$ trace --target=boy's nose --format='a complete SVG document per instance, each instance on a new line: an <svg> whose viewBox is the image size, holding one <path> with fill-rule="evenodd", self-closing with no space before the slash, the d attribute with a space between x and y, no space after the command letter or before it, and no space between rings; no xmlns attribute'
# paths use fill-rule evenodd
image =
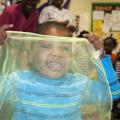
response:
<svg viewBox="0 0 120 120"><path fill-rule="evenodd" d="M60 49L58 48L56 49L55 47L54 50L53 48L51 52L53 53L51 53L53 57L54 56L61 57L62 55L62 53Z"/></svg>

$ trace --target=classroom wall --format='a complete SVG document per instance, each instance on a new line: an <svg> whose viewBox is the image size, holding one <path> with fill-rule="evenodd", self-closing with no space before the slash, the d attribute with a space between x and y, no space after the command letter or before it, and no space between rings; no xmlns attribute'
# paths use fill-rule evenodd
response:
<svg viewBox="0 0 120 120"><path fill-rule="evenodd" d="M71 0L71 2L69 10L73 15L81 15L82 17L81 16L82 19L80 25L81 25L80 28L82 28L83 30L83 28L87 30L90 30L91 26L90 28L91 24L91 15L92 3L100 2L101 3L109 3L116 2L120 2L120 0ZM86 26L83 26L84 23Z"/></svg>
<svg viewBox="0 0 120 120"><path fill-rule="evenodd" d="M71 0L71 4L69 9L71 13L75 15L80 13L83 12L91 12L91 4L94 2L102 2L106 3L115 2L120 2L120 0ZM47 1L48 0L41 0L40 5Z"/></svg>
<svg viewBox="0 0 120 120"><path fill-rule="evenodd" d="M70 3L69 11L74 15L80 15L80 24L79 29L80 27L82 31L82 29L88 30L91 30L91 11L92 3L101 2L99 3L104 3L119 2L120 4L120 0L71 0L71 5ZM47 1L48 0L41 0L41 1L40 5Z"/></svg>
<svg viewBox="0 0 120 120"><path fill-rule="evenodd" d="M75 15L80 13L83 12L91 12L91 4L94 2L102 2L106 3L115 2L120 2L120 0L71 0L71 2L70 9L68 9L72 12L71 13Z"/></svg>

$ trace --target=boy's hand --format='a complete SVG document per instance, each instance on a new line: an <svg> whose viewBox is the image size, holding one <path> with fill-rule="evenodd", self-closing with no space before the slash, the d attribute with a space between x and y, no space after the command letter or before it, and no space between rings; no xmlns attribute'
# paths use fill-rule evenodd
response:
<svg viewBox="0 0 120 120"><path fill-rule="evenodd" d="M84 34L83 36L87 39L88 39L91 44L93 45L96 50L99 50L100 56L102 59L104 56L104 51L102 43L96 35Z"/></svg>
<svg viewBox="0 0 120 120"><path fill-rule="evenodd" d="M87 40L88 38L89 42L93 45L96 50L103 48L102 44L99 39L96 35L85 34L83 35Z"/></svg>
<svg viewBox="0 0 120 120"><path fill-rule="evenodd" d="M14 26L12 25L14 24L8 24L0 26L0 45L4 44L4 41L7 36L6 31Z"/></svg>

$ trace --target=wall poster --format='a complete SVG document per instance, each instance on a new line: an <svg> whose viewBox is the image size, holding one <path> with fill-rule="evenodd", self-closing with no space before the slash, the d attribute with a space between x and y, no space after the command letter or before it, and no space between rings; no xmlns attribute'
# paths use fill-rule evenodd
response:
<svg viewBox="0 0 120 120"><path fill-rule="evenodd" d="M93 3L92 6L92 11L91 26L91 30L95 33L100 37L102 37L104 35L108 34L113 33L114 37L117 38L117 39L120 44L120 3Z"/></svg>

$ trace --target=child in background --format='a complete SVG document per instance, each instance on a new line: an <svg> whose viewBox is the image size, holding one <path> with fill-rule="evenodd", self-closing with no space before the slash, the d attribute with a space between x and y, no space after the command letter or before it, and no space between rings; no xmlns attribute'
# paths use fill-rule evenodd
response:
<svg viewBox="0 0 120 120"><path fill-rule="evenodd" d="M102 107L106 109L106 103L109 102L109 89L107 85L103 79L99 78L100 82L96 81L92 81L87 77L83 75L77 74L72 74L70 71L72 60L73 55L72 50L72 46L71 42L66 43L66 42L61 43L57 42L49 41L39 41L39 43L34 43L32 47L33 53L33 61L35 66L34 70L27 70L19 71L12 73L9 77L7 85L5 85L4 90L6 91L4 94L7 100L14 102L13 108L12 118L9 120L67 120L79 120L83 119L82 114L81 108L83 101L86 102L85 97L86 97L85 91L89 92L89 96L87 96L88 102L87 104L94 103L98 102L104 103ZM53 22L49 22L39 26L37 33L40 34L55 36L70 37L71 33L66 27L59 23ZM106 64L110 64L109 57L105 57L104 62L104 68ZM111 66L109 68L107 75L113 70ZM98 76L102 78L102 74L99 70ZM101 119L99 115L93 119ZM116 77L112 75L112 79L116 79ZM108 97L105 95L108 90ZM96 110L100 112L97 107L96 105ZM8 85L12 85L12 87L6 86ZM14 96L10 98L7 96ZM106 118L104 115L101 117ZM3 118L3 114L0 114ZM0 119L5 120L5 119L0 118ZM106 114L108 113L103 113Z"/></svg>
<svg viewBox="0 0 120 120"><path fill-rule="evenodd" d="M111 52L117 47L117 40L111 36L106 38L103 40L103 42L105 54L110 55L110 57L112 62L113 68L115 64L115 62L119 56L116 54L116 55ZM119 97L113 97L113 101L118 100L116 99L120 99L120 84L118 79L116 75L116 80L115 82L112 78L109 82L109 83L112 89L111 92L113 90L112 94L113 92L113 96L117 96L115 95L119 94ZM107 65L105 69L108 70ZM109 74L108 76L110 76Z"/></svg>
<svg viewBox="0 0 120 120"><path fill-rule="evenodd" d="M114 97L115 96L118 94L120 94L120 88L119 73L118 75L119 71L118 69L119 67L117 69L117 63L118 65L117 61L119 58L119 54L116 54L112 53L115 48L116 48L118 44L116 39L111 35L110 37L106 37L103 41L104 49L106 54L110 55L110 56L112 63L113 66L117 74L117 78L116 79L118 80L115 81L111 79L110 83L109 81L111 87L114 92L112 92L113 96L113 106L112 112L115 114L117 114L115 113L120 114L120 110L118 110L118 106L120 103L120 97ZM116 115L118 116L120 115Z"/></svg>
<svg viewBox="0 0 120 120"><path fill-rule="evenodd" d="M116 48L118 44L116 39L111 36L110 37L106 37L103 41L104 48L105 54L111 55L110 56L112 61L113 67L115 63L115 61L116 61L118 57L117 54L114 54L112 53L115 48Z"/></svg>

